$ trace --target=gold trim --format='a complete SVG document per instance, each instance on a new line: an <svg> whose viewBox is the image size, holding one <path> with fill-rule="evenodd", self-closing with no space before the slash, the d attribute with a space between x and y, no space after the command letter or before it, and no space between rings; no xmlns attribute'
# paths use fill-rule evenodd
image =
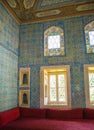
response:
<svg viewBox="0 0 94 130"><path fill-rule="evenodd" d="M22 22L17 16L15 13L14 11L13 13L13 11L9 5L7 4L5 0L1 0L1 2L3 5L11 15L16 21L18 24L22 24Z"/></svg>
<svg viewBox="0 0 94 130"><path fill-rule="evenodd" d="M85 2L77 3L76 5L76 2L73 6L73 4L69 5L54 7L56 8L43 9L43 8L38 10L36 9L38 4L38 0L36 0L32 8L31 8L27 10L24 8L23 4L23 0L21 0L21 5L20 3L19 8L22 12L22 17L20 18L19 19L16 13L17 8L13 9L14 8L11 8L5 0L1 0L2 2L2 3L9 12L9 14L10 12L15 19L16 19L17 23L22 24L28 24L34 22L41 22L46 21L55 20L63 18L67 18L71 17L80 16L92 14L94 14L94 10L92 7L92 10L88 9L90 10L77 11L77 8L81 6L90 5L88 4L92 5L94 4L94 0L93 0L89 2ZM53 11L54 10L59 10L61 11L60 14L48 16L38 17L35 15L37 14L49 11ZM28 12L28 13L33 15L30 18L26 19L26 12ZM18 4L17 1L17 0L16 0L17 6L18 7L19 2Z"/></svg>

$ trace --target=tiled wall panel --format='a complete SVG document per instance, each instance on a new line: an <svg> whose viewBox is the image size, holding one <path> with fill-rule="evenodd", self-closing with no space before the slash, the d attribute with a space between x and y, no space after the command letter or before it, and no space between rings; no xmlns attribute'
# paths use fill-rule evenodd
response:
<svg viewBox="0 0 94 130"><path fill-rule="evenodd" d="M17 84L18 74L18 51L19 35L19 27L17 23L15 21L9 14L1 4L0 5L0 111L3 111L17 106L18 102L18 88Z"/></svg>
<svg viewBox="0 0 94 130"><path fill-rule="evenodd" d="M27 67L27 66L31 67L31 87L30 85L31 93L31 107L40 107L40 99L39 101L40 93L40 66L60 65L70 65L71 71L70 69L71 79L71 103L73 108L80 107L85 107L85 99L84 80L84 70L83 65L86 64L90 63L94 63L94 54L86 54L85 40L84 27L87 23L94 20L94 15L88 15L90 16L85 16L69 18L53 21L48 22L32 23L34 24L21 25L20 28L20 52L19 63L19 67L23 67L21 66ZM65 49L66 52L65 56L58 56L44 57L44 31L48 28L55 25L60 27L64 29Z"/></svg>

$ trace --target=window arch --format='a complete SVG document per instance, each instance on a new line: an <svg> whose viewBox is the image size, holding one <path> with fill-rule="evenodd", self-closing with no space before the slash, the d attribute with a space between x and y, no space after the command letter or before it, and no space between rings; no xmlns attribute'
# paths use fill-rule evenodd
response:
<svg viewBox="0 0 94 130"><path fill-rule="evenodd" d="M86 49L87 53L94 53L94 21L93 21L89 23L85 26L85 33L86 45Z"/></svg>
<svg viewBox="0 0 94 130"><path fill-rule="evenodd" d="M46 30L45 29L44 36L44 56L51 56L64 55L65 54L64 49L64 32L61 28L56 26L53 26L51 27Z"/></svg>

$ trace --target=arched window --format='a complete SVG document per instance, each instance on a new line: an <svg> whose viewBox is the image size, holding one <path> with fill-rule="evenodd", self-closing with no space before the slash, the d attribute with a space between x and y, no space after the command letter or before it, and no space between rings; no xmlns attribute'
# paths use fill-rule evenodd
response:
<svg viewBox="0 0 94 130"><path fill-rule="evenodd" d="M64 55L65 54L64 49L64 32L61 28L56 26L53 26L51 27L46 30L45 29L44 36L44 56L51 56Z"/></svg>
<svg viewBox="0 0 94 130"><path fill-rule="evenodd" d="M94 21L91 22L85 26L85 33L86 45L86 49L87 53L94 53Z"/></svg>

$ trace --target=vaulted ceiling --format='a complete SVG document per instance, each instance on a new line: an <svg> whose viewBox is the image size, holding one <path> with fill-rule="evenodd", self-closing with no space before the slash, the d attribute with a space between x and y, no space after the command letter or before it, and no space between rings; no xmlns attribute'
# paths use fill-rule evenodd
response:
<svg viewBox="0 0 94 130"><path fill-rule="evenodd" d="M0 0L1 2L5 7L12 15L16 20L19 24L29 23L34 22L44 21L57 19L60 18L76 16L90 14L94 14L94 0Z"/></svg>

